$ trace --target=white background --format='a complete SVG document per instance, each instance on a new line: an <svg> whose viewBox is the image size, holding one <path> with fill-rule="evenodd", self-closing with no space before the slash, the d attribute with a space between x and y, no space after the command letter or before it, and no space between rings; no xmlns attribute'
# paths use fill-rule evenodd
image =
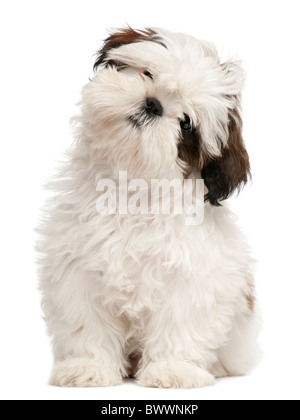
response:
<svg viewBox="0 0 300 420"><path fill-rule="evenodd" d="M300 306L299 186L300 118L299 56L300 52L299 1L237 0L189 0L129 1L56 0L20 1L1 1L0 12L0 55L1 147L0 151L1 189L1 237L0 350L0 376L1 398L18 399L213 399L291 399L300 397L299 376L300 343L299 336ZM256 277L257 287L264 323L261 340L265 356L260 366L248 377L220 380L215 387L198 390L164 390L140 388L131 381L119 387L102 389L61 389L47 386L52 361L49 342L42 317L37 282L34 247L35 235L33 231L38 219L39 209L45 197L41 184L54 170L55 162L72 141L68 123L69 119L76 111L74 104L78 101L81 87L92 76L93 54L107 35L106 28L123 26L126 22L137 29L146 26L159 26L191 34L214 42L226 58L229 52L242 58L248 75L244 98L244 135L252 163L253 181L232 204L250 238L258 264Z"/></svg>

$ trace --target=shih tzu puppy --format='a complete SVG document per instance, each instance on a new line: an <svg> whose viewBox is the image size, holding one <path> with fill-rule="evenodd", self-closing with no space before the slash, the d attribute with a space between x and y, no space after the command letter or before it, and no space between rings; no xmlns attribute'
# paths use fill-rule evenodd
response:
<svg viewBox="0 0 300 420"><path fill-rule="evenodd" d="M238 61L221 62L214 45L189 36L158 29L135 30L126 28L110 34L97 55L94 78L82 89L81 114L75 120L75 142L64 165L51 185L54 194L48 203L40 229L40 285L43 295L43 309L49 332L53 339L54 365L50 381L51 385L84 387L118 385L128 376L135 377L139 386L177 388L201 387L213 384L217 377L246 374L258 362L257 334L258 326L252 272L253 264L246 241L229 209L222 202L246 183L250 173L249 158L243 141L240 100L245 77ZM143 187L138 190L139 198L149 198L152 180L203 180L204 190L203 201L204 215L201 223L186 223L186 215L173 212L164 212L124 211L117 206L104 212L97 205L100 190L107 195L108 188L98 189L99 181L108 180L115 186L114 192L120 192L120 173L126 173L127 181L143 180ZM195 203L195 191L193 187L189 193L191 202ZM132 198L133 189L128 188L127 194Z"/></svg>

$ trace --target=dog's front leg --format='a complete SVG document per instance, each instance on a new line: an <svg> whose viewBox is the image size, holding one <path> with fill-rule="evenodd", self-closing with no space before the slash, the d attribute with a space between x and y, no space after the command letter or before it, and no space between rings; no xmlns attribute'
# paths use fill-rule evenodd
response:
<svg viewBox="0 0 300 420"><path fill-rule="evenodd" d="M65 277L61 283L52 283L50 288L48 283L48 293L43 305L50 333L53 337L53 344L55 361L50 381L50 385L74 387L96 387L118 385L126 374L125 365L122 354L123 350L124 333L122 323L112 312L103 301L102 297L94 286L93 280L89 278L89 273L78 270L77 274L73 273L72 282L68 284L69 276Z"/></svg>
<svg viewBox="0 0 300 420"><path fill-rule="evenodd" d="M206 334L202 335L200 314L201 313L195 305L193 296L188 296L190 292L188 287L184 288L175 286L173 289L169 288L168 300L161 301L160 305L151 315L144 332L144 348L139 370L137 374L138 385L150 387L175 388L194 388L207 386L213 384L215 379L207 370L211 362L215 357L215 353L209 346Z"/></svg>

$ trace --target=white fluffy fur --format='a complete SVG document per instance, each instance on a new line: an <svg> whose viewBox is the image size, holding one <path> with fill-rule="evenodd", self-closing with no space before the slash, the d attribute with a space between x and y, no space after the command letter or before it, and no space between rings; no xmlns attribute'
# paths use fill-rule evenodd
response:
<svg viewBox="0 0 300 420"><path fill-rule="evenodd" d="M204 223L199 226L186 226L182 215L99 215L96 210L97 182L100 178L118 179L119 170L128 170L128 178L183 178L182 167L176 154L180 128L178 120L188 113L195 125L201 126L201 134L207 154L217 156L227 141L228 108L233 109L243 86L243 73L238 63L227 63L221 67L214 46L185 35L156 30L168 49L156 43L145 41L122 46L108 51L109 58L125 63L130 66L122 72L110 67L101 69L82 91L81 114L76 120L76 141L69 153L69 159L51 185L57 195L48 203L40 230L42 235L38 248L41 253L40 285L43 295L43 308L49 332L52 337L55 361L50 384L62 386L107 386L119 384L126 375L128 357L134 350L142 353L136 376L139 385L159 387L199 387L212 384L215 377L245 374L256 364L258 355L256 347L257 316L249 307L247 296L253 292L252 264L247 243L227 205L215 208L206 202ZM164 116L140 129L132 126L126 118L138 112L140 105L148 97L156 97L164 106ZM139 74L143 68L151 69L153 80Z"/></svg>

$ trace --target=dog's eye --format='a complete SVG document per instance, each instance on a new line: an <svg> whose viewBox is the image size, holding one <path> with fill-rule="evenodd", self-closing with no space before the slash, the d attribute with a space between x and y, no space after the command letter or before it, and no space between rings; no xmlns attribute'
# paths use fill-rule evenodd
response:
<svg viewBox="0 0 300 420"><path fill-rule="evenodd" d="M192 127L191 121L188 115L184 114L185 118L184 120L181 120L180 124L182 131L191 131Z"/></svg>
<svg viewBox="0 0 300 420"><path fill-rule="evenodd" d="M151 78L152 79L153 79L153 75L151 73L148 69L144 69L143 72L144 75Z"/></svg>

